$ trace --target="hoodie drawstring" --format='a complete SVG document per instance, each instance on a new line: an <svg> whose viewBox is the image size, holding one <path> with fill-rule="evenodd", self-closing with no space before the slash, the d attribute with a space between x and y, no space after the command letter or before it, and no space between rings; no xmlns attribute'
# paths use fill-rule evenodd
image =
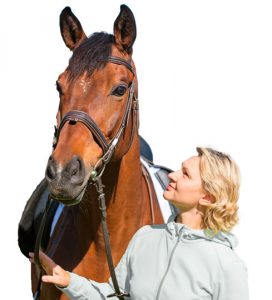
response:
<svg viewBox="0 0 272 300"><path fill-rule="evenodd" d="M163 283L165 279L170 268L173 256L176 249L180 241L181 237L182 227L181 230L179 232L178 239L171 253L168 264L167 268L163 277L162 278L162 279L159 285L158 291L156 296L156 300L159 300L160 293L163 285Z"/></svg>

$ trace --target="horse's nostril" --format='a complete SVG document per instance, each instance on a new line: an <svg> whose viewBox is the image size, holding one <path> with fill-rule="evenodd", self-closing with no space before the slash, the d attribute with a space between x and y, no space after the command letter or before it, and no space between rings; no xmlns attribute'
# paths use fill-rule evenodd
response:
<svg viewBox="0 0 272 300"><path fill-rule="evenodd" d="M71 166L70 172L71 176L76 175L78 172L80 168L80 163L77 159L76 162L75 160Z"/></svg>
<svg viewBox="0 0 272 300"><path fill-rule="evenodd" d="M75 155L67 166L66 170L69 175L69 176L71 179L71 183L78 185L82 184L84 180L85 175L85 171L83 162L80 157L76 156Z"/></svg>
<svg viewBox="0 0 272 300"><path fill-rule="evenodd" d="M56 167L54 162L51 157L50 157L48 161L48 164L46 170L46 176L47 180L50 180L51 181L55 179L56 175Z"/></svg>

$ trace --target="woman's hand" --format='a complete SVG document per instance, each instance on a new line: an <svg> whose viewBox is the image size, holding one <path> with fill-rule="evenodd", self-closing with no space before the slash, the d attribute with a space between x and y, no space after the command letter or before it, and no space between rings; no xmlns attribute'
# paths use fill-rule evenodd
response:
<svg viewBox="0 0 272 300"><path fill-rule="evenodd" d="M70 281L70 274L58 265L42 251L41 252L40 250L39 255L40 262L47 275L42 276L42 281L46 283L52 283L56 285L61 288L67 287L69 285ZM29 253L30 260L33 264L34 262L34 253Z"/></svg>

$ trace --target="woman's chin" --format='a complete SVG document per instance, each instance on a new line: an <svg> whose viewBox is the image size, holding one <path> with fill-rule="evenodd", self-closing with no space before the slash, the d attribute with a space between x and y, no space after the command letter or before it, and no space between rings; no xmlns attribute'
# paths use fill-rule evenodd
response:
<svg viewBox="0 0 272 300"><path fill-rule="evenodd" d="M163 193L163 198L168 201L172 200L171 199L170 195L171 197L171 192L167 190L166 189Z"/></svg>

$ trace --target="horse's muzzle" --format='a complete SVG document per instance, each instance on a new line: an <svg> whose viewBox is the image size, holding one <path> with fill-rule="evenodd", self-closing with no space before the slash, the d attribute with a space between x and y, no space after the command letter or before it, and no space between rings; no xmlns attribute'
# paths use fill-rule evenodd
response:
<svg viewBox="0 0 272 300"><path fill-rule="evenodd" d="M53 198L67 205L72 205L80 202L84 188L85 182L85 177L86 173L84 164L81 158L77 156L73 156L73 158L64 166L59 164L51 157L49 158L45 174L45 176L49 186L49 189Z"/></svg>

